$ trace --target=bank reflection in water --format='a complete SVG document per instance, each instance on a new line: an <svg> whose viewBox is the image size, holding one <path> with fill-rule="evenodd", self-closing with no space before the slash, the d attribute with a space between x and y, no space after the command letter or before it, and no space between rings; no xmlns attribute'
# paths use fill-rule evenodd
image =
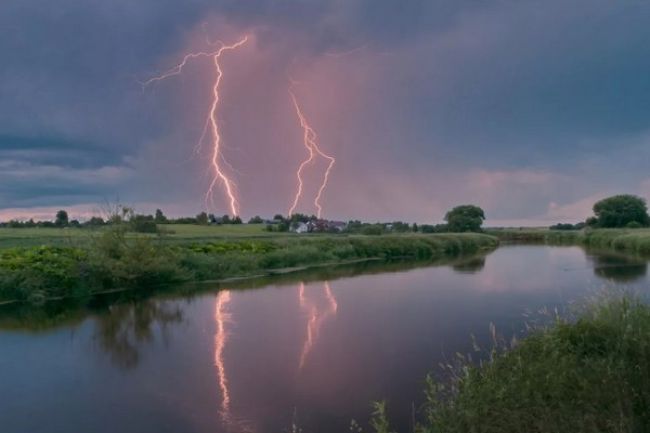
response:
<svg viewBox="0 0 650 433"><path fill-rule="evenodd" d="M107 314L99 315L94 337L100 348L109 355L111 362L118 367L124 369L133 369L138 365L140 358L140 350L144 344L152 341L155 335L154 328L157 326L164 341L168 340L169 325L180 323L183 319L182 309L172 303L150 299L132 303L109 306Z"/></svg>
<svg viewBox="0 0 650 433"><path fill-rule="evenodd" d="M618 254L606 253L588 255L593 264L594 274L599 277L616 282L623 283L630 283L645 278L647 271L648 265L647 261L642 259Z"/></svg>
<svg viewBox="0 0 650 433"><path fill-rule="evenodd" d="M455 262L451 265L453 270L459 273L464 274L471 274L478 273L483 270L485 266L486 258L484 255L477 255L464 259L460 259Z"/></svg>

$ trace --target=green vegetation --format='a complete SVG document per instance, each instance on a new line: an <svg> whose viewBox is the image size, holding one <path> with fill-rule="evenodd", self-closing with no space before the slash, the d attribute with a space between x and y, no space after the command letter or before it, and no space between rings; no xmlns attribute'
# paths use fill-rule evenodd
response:
<svg viewBox="0 0 650 433"><path fill-rule="evenodd" d="M445 221L447 221L448 227L450 232L479 232L485 218L484 210L479 207L474 205L462 205L454 208L445 214Z"/></svg>
<svg viewBox="0 0 650 433"><path fill-rule="evenodd" d="M601 229L585 232L582 243L588 247L600 249L611 249L621 252L643 256L650 256L650 230L646 229Z"/></svg>
<svg viewBox="0 0 650 433"><path fill-rule="evenodd" d="M648 215L646 202L643 198L632 195L617 195L599 201L593 205L593 209L595 217L588 221L589 225L604 228L633 228L648 227L650 224L650 216Z"/></svg>
<svg viewBox="0 0 650 433"><path fill-rule="evenodd" d="M55 225L59 227L63 227L68 225L69 224L69 220L68 213L64 210L59 210L56 215L55 221Z"/></svg>
<svg viewBox="0 0 650 433"><path fill-rule="evenodd" d="M533 244L566 245L578 245L582 243L584 238L584 232L572 230L552 230L545 228L511 228L497 229L494 228L485 230L485 233L496 237L505 242L511 242Z"/></svg>
<svg viewBox="0 0 650 433"><path fill-rule="evenodd" d="M0 228L0 248L39 246L76 246L80 247L89 245L99 236L106 231L110 230L110 226L101 225L93 228L47 228L43 227L23 228ZM288 234L272 233L265 232L263 225L214 225L204 226L184 224L167 224L158 227L157 232L161 232L165 236L159 240L164 242L179 243L199 240L222 240L222 239L288 236ZM127 237L134 238L142 235L128 232ZM157 235L152 233L148 236L158 239Z"/></svg>
<svg viewBox="0 0 650 433"><path fill-rule="evenodd" d="M66 298L55 302L31 303L14 303L0 307L0 329L30 331L44 330L63 325L77 324L90 314L96 315L124 304L132 305L150 301L157 302L181 297L188 300L205 293L214 293L216 289L226 288L230 290L251 290L270 286L295 285L301 283L308 284L312 282L333 281L363 274L368 275L393 272L398 272L430 266L449 266L457 272L475 272L482 267L489 250L475 254L456 256L443 256L433 260L416 260L410 259L383 261L385 260L367 260L343 263L335 266L325 263L290 272L273 271L259 278L231 279L222 282L196 281L181 284L167 285L158 287L155 292L150 290L127 290L111 291L89 297Z"/></svg>
<svg viewBox="0 0 650 433"><path fill-rule="evenodd" d="M548 228L551 230L581 230L585 228L587 223L581 222L576 224L566 223L560 223L553 225Z"/></svg>
<svg viewBox="0 0 650 433"><path fill-rule="evenodd" d="M54 245L35 247L22 247L0 250L0 301L13 300L41 301L45 299L88 295L117 288L148 289L162 284L193 280L218 280L235 277L248 277L318 265L342 263L368 259L395 260L399 259L430 260L446 256L456 256L495 248L499 242L493 237L479 234L409 235L387 235L378 237L333 235L301 236L282 236L263 238L198 239L170 240L163 236L137 235L129 232L130 225L125 223L104 228L92 237L71 245Z"/></svg>
<svg viewBox="0 0 650 433"><path fill-rule="evenodd" d="M459 354L460 366L452 368L452 379L446 383L437 383L430 378L427 382L427 400L423 408L423 419L415 431L422 433L480 432L484 433L521 432L555 433L606 432L635 432L650 431L650 313L650 305L624 297L598 303L585 310L576 321L557 320L554 325L534 332L512 348L494 348L489 355L489 360L481 365L471 365ZM381 405L376 407L374 427L379 431L389 432L385 407Z"/></svg>
<svg viewBox="0 0 650 433"><path fill-rule="evenodd" d="M650 229L588 229L580 231L570 230L551 230L542 228L536 229L527 228L527 229L488 229L485 233L496 237L501 241L506 242L529 243L538 243L552 245L580 245L591 249L612 250L632 255L645 256L650 256Z"/></svg>

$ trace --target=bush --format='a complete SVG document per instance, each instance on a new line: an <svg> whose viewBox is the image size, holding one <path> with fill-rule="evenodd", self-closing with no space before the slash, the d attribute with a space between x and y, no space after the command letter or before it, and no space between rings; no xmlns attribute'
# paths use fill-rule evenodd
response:
<svg viewBox="0 0 650 433"><path fill-rule="evenodd" d="M650 431L650 307L640 301L623 298L597 304L589 309L576 322L558 321L553 327L535 332L512 349L501 352L495 348L490 355L492 361L482 366L471 366L463 362L451 383L446 385L429 380L427 387L427 402L424 409L425 419L418 432L480 432L485 433L518 432L554 432L558 433Z"/></svg>
<svg viewBox="0 0 650 433"><path fill-rule="evenodd" d="M559 223L549 227L550 230L580 230L584 228L585 227L585 223L570 224L571 223Z"/></svg>
<svg viewBox="0 0 650 433"><path fill-rule="evenodd" d="M378 224L375 224L371 225L365 225L361 230L361 234L366 235L380 235L384 232L384 228L383 225Z"/></svg>
<svg viewBox="0 0 650 433"><path fill-rule="evenodd" d="M647 206L644 199L633 195L617 195L599 201L593 206L593 210L596 216L598 226L605 228L620 228L625 227L630 223L635 222L644 227L650 226L650 217L647 212Z"/></svg>
<svg viewBox="0 0 650 433"><path fill-rule="evenodd" d="M141 215L135 215L129 222L129 229L137 233L158 233L158 227L156 223L152 217L145 216Z"/></svg>
<svg viewBox="0 0 650 433"><path fill-rule="evenodd" d="M450 232L479 232L485 218L484 211L479 207L474 205L462 205L454 208L448 212L445 217Z"/></svg>

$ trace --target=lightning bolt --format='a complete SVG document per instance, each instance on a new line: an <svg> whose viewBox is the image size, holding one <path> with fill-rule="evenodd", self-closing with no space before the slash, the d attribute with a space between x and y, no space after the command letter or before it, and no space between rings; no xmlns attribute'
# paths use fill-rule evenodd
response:
<svg viewBox="0 0 650 433"><path fill-rule="evenodd" d="M307 332L306 339L300 357L299 366L299 370L303 369L306 360L313 347L323 323L331 316L336 314L338 310L338 304L336 299L332 292L329 282L325 282L323 287L328 306L324 311L320 312L315 303L307 301L305 294L305 286L302 282L299 288L299 299L301 307L308 310L309 318L307 326Z"/></svg>
<svg viewBox="0 0 650 433"><path fill-rule="evenodd" d="M288 212L289 217L293 214L303 193L303 181L302 174L305 167L309 164L313 162L316 155L317 154L328 161L328 165L314 201L314 204L317 210L317 217L321 219L322 209L321 198L328 184L331 171L336 161L335 158L323 152L318 145L318 137L316 133L309 124L299 104L295 93L289 88L289 92L301 126L303 129L303 142L308 152L308 156L300 165L296 173L298 185L296 194L293 202Z"/></svg>
<svg viewBox="0 0 650 433"><path fill-rule="evenodd" d="M219 41L220 47L213 51L203 51L186 54L180 63L162 74L141 83L144 88L152 84L182 73L184 68L190 60L203 57L212 57L216 71L216 75L212 90L213 97L203 131L194 151L196 153L200 152L202 145L210 132L212 140L212 153L210 161L214 174L205 195L205 205L208 210L213 202L214 190L219 181L223 184L229 205L231 214L235 216L239 215L239 202L237 198L235 182L222 170L221 163L228 164L221 151L222 141L217 116L220 99L219 91L223 76L223 72L220 62L220 58L224 52L234 50L245 44L248 40L248 35L229 46Z"/></svg>

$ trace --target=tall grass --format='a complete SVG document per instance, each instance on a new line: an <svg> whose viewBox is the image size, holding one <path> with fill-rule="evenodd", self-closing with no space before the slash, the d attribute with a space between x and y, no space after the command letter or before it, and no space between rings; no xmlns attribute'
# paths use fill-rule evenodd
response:
<svg viewBox="0 0 650 433"><path fill-rule="evenodd" d="M496 237L502 241L509 242L527 243L536 244L565 245L578 244L582 242L584 236L582 231L574 230L560 230L538 229L531 229L523 228L521 229L487 229L486 233Z"/></svg>
<svg viewBox="0 0 650 433"><path fill-rule="evenodd" d="M134 236L117 227L101 232L90 242L78 247L61 247L51 246L0 250L0 300L39 300L71 296L82 296L117 288L148 290L160 284L194 280L216 280L234 277L264 275L274 270L368 259L395 260L425 260L469 254L497 247L497 238L478 234L418 235L398 235L377 237L355 236L330 236L223 240L177 244L169 243L166 239L148 236Z"/></svg>
<svg viewBox="0 0 650 433"><path fill-rule="evenodd" d="M599 302L586 309L575 321L558 320L551 326L534 332L513 348L502 351L495 348L490 355L490 360L482 365L470 365L464 362L456 369L450 383L441 383L428 379L422 421L415 431L423 433L481 432L486 433L521 432L533 433L650 432L650 306L636 299L621 297ZM385 410L380 414L382 431L387 429Z"/></svg>
<svg viewBox="0 0 650 433"><path fill-rule="evenodd" d="M650 230L634 229L599 229L586 232L583 243L588 246L594 248L613 249L618 251L640 255L650 255Z"/></svg>
<svg viewBox="0 0 650 433"><path fill-rule="evenodd" d="M576 231L537 229L490 229L487 233L498 238L503 242L536 243L555 245L583 245L590 248L599 249L610 249L635 255L650 256L650 230L646 229L589 229Z"/></svg>

